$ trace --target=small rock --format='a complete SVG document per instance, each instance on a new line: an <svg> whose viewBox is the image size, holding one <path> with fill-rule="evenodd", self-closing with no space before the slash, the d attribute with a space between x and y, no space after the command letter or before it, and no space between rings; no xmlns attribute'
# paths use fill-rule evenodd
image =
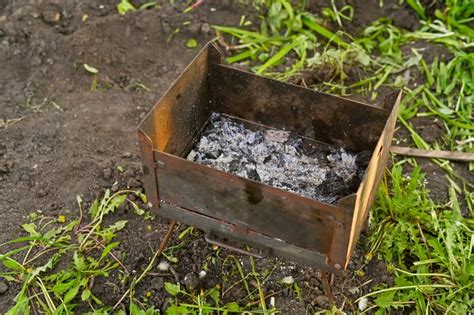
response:
<svg viewBox="0 0 474 315"><path fill-rule="evenodd" d="M352 287L354 288L350 288L349 291L350 293L354 295L358 293L359 293L359 288L357 287Z"/></svg>
<svg viewBox="0 0 474 315"><path fill-rule="evenodd" d="M58 22L61 18L61 13L53 9L49 9L42 12L42 17L43 21L50 24L54 24Z"/></svg>
<svg viewBox="0 0 474 315"><path fill-rule="evenodd" d="M37 196L41 198L41 197L45 197L47 193L44 190L40 189L37 194Z"/></svg>
<svg viewBox="0 0 474 315"><path fill-rule="evenodd" d="M167 22L163 22L165 23L162 23L162 32L166 34L170 34L172 30L171 26Z"/></svg>
<svg viewBox="0 0 474 315"><path fill-rule="evenodd" d="M111 191L115 193L116 192L119 190L118 184L117 183L113 184L113 186L111 187Z"/></svg>
<svg viewBox="0 0 474 315"><path fill-rule="evenodd" d="M13 162L11 161L0 160L0 175L6 174L10 172L13 166Z"/></svg>
<svg viewBox="0 0 474 315"><path fill-rule="evenodd" d="M329 300L325 295L321 295L317 297L315 301L317 305L324 308L328 306L329 306Z"/></svg>
<svg viewBox="0 0 474 315"><path fill-rule="evenodd" d="M130 187L138 187L140 186L140 182L135 180L134 178L128 178L127 181L127 186Z"/></svg>
<svg viewBox="0 0 474 315"><path fill-rule="evenodd" d="M5 294L8 290L8 286L4 281L0 281L0 295L1 295Z"/></svg>
<svg viewBox="0 0 474 315"><path fill-rule="evenodd" d="M124 152L122 155L123 158L131 158L132 157L132 153L130 152Z"/></svg>
<svg viewBox="0 0 474 315"><path fill-rule="evenodd" d="M110 179L112 174L112 170L109 168L105 168L103 171L103 175L104 179L108 180L109 179Z"/></svg>
<svg viewBox="0 0 474 315"><path fill-rule="evenodd" d="M190 24L188 28L191 33L195 34L200 32L201 30L201 25L202 24L194 22L196 23L194 23Z"/></svg>
<svg viewBox="0 0 474 315"><path fill-rule="evenodd" d="M158 265L157 268L161 271L168 271L169 267L170 267L169 263L165 261L161 261Z"/></svg>
<svg viewBox="0 0 474 315"><path fill-rule="evenodd" d="M150 288L156 290L162 290L164 285L164 282L162 277L157 277L155 278L154 278L151 284Z"/></svg>
<svg viewBox="0 0 474 315"><path fill-rule="evenodd" d="M291 276L286 276L281 279L281 281L282 283L288 285L292 285L295 281L293 277Z"/></svg>
<svg viewBox="0 0 474 315"><path fill-rule="evenodd" d="M134 172L132 171L134 170L126 169L128 170L124 171L122 176L124 177L122 178L134 178L135 176Z"/></svg>
<svg viewBox="0 0 474 315"><path fill-rule="evenodd" d="M203 23L201 27L201 31L205 34L209 34L212 33L212 30L209 24L207 23Z"/></svg>
<svg viewBox="0 0 474 315"><path fill-rule="evenodd" d="M359 300L358 307L360 311L364 311L367 308L368 304L368 299L365 297L363 297Z"/></svg>
<svg viewBox="0 0 474 315"><path fill-rule="evenodd" d="M198 276L194 273L191 272L186 275L183 281L183 283L185 286L187 290L193 290L197 288L199 284L199 280Z"/></svg>
<svg viewBox="0 0 474 315"><path fill-rule="evenodd" d="M439 125L435 124L431 124L426 126L425 126L421 132L420 135L424 140L430 143L434 143L435 142L444 135L444 131L443 130Z"/></svg>
<svg viewBox="0 0 474 315"><path fill-rule="evenodd" d="M34 56L31 60L31 65L33 66L37 66L41 65L41 58L37 57L39 56Z"/></svg>
<svg viewBox="0 0 474 315"><path fill-rule="evenodd" d="M107 15L108 11L108 7L102 4L98 6L98 14L99 16L103 16Z"/></svg>

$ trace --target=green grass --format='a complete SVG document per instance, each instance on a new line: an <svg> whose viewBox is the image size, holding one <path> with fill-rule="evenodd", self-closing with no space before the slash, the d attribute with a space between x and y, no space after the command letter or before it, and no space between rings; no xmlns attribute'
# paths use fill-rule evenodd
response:
<svg viewBox="0 0 474 315"><path fill-rule="evenodd" d="M324 79L309 88L339 95L361 94L374 101L378 99L380 87L404 90L399 119L400 125L408 131L413 146L423 149L438 149L474 152L474 119L473 114L474 70L474 31L470 26L473 20L474 7L470 1L449 0L430 17L419 0L405 2L419 16L421 27L415 31L408 31L394 26L390 20L382 18L365 27L357 36L353 37L343 31L344 22L351 20L357 13L350 7L337 8L334 2L322 11L322 17L306 11L303 3L294 6L287 0L258 2L268 9L261 12L261 28L216 26L218 36L231 55L227 59L228 63L241 62L249 63L253 72L283 80L289 80L306 70L325 74ZM473 184L459 174L448 160L432 160L445 171L450 184L448 203L440 204L431 200L424 184L424 176L414 160L409 160L415 169L409 174L403 171L406 160L395 164L389 172L379 190L376 204L371 214L367 259L377 256L387 264L395 279L394 286L381 286L359 300L369 300L370 307L366 310L382 314L400 310L418 314L463 314L473 309L474 257ZM417 117L422 117L443 127L444 135L432 144L422 138L411 120ZM436 45L444 54L437 54L431 62L423 57L423 46L433 50ZM223 40L223 33L228 36L229 46ZM474 170L474 163L469 163L469 170ZM458 198L465 198L461 204Z"/></svg>
<svg viewBox="0 0 474 315"><path fill-rule="evenodd" d="M20 283L22 288L14 300L15 304L6 314L25 314L41 312L48 314L71 314L80 301L94 310L100 309L103 303L91 290L93 282L99 278L107 278L111 272L116 271L123 280L130 276L130 272L113 252L121 244L115 240L116 233L125 228L127 220L119 220L109 225L104 224L104 219L125 203L130 203L134 209L144 211L140 209L137 203L127 198L129 194L133 194L140 198L146 204L146 197L139 191L120 191L111 195L108 189L103 198L93 202L87 214L83 213L83 205L82 198L78 197L79 218L68 222L66 217L62 216L55 218L33 216L34 222L23 224L22 227L28 235L10 241L0 246L17 245L18 247L0 255L0 261L6 270L0 274L7 281ZM131 302L130 307L135 303Z"/></svg>
<svg viewBox="0 0 474 315"><path fill-rule="evenodd" d="M340 95L362 94L373 100L377 99L380 87L403 88L408 96L403 99L401 117L407 121L415 117L430 117L439 122L445 131L445 136L436 143L423 145L414 141L415 146L423 149L434 148L474 152L473 132L474 128L473 106L474 78L474 54L465 50L474 46L474 32L467 24L472 21L472 5L467 1L447 1L444 11L437 10L433 20L427 19L424 9L418 1L406 1L423 18L421 29L412 32L397 28L388 19L380 19L369 25L355 39L341 29L336 32L330 31L325 20L313 13L305 11L304 3L293 6L289 0L262 1L261 5L267 8L266 15L262 15L260 29L251 31L240 27L214 26L221 41L233 55L226 59L229 63L250 62L254 72L287 81L305 69L329 74L323 82L309 88ZM452 58L436 58L429 65L419 50L413 48L407 52L403 49L407 44L422 41L435 45L441 45ZM340 12L351 11L348 6L338 9L332 2L332 7L323 10L323 15L341 24ZM231 35L231 44L226 44L222 34ZM411 127L409 132L416 138L417 131ZM447 172L454 177L452 169L448 165ZM351 20L352 13L343 19ZM474 170L474 163L470 163L470 170Z"/></svg>
<svg viewBox="0 0 474 315"><path fill-rule="evenodd" d="M448 203L440 205L429 199L427 191L424 187L424 176L417 165L410 174L404 174L401 163L394 165L386 177L378 193L377 203L372 210L370 221L368 258L376 256L384 260L395 277L393 287L384 285L362 298L370 297L373 305L370 309L377 308L377 313L381 314L385 312L407 308L419 314L465 314L474 308L474 299L472 295L474 288L474 220L463 217L458 199L453 187L449 192L450 198ZM469 208L469 216L472 217L473 209Z"/></svg>
<svg viewBox="0 0 474 315"><path fill-rule="evenodd" d="M53 218L35 213L29 216L32 222L21 225L26 235L0 245L0 261L1 267L0 276L11 284L16 283L21 289L14 299L14 304L6 315L47 314L75 314L80 305L83 313L97 315L114 314L119 315L126 314L123 308L118 305L124 305L127 312L134 315L161 314L147 299L153 295L152 289L142 294L136 294L143 281L157 266L157 258L161 255L177 268L180 252L189 242L198 237L189 226L176 237L179 243L156 251L152 257L148 257L148 262L140 274L129 269L121 259L125 253L119 250L120 242L116 239L119 232L127 228L128 221L120 220L110 223L110 215L128 203L137 215L147 219L151 215L141 207L147 203L146 196L139 191L124 190L111 194L108 189L102 198L93 202L85 214L83 200L77 196L78 218L70 221L63 215ZM206 258L203 271L221 264L223 271L222 281L214 287L206 289L188 291L177 283L165 282L162 294L168 293L168 305L163 314L239 314L245 311L255 314L273 314L277 312L274 306L268 308L265 300L274 294L266 295L262 287L276 268L269 272L258 271L250 257L251 272L245 272L241 261L231 254L223 258L219 257L220 249L216 247L215 254ZM108 305L101 300L103 296L94 293L96 281L107 281L113 272L116 280L110 280L113 285L127 288L124 294L119 294L122 290L117 290L117 305ZM242 300L225 303L221 301L223 296L240 286L248 293ZM299 286L294 282L290 289L299 294ZM174 231L174 223L168 232L170 236ZM137 198L130 198L133 194Z"/></svg>
<svg viewBox="0 0 474 315"><path fill-rule="evenodd" d="M306 71L326 74L324 79L309 88L340 95L360 94L377 101L381 87L405 90L398 123L409 132L413 146L424 149L442 149L474 152L473 92L474 88L474 33L471 27L474 9L469 0L449 0L431 16L419 0L407 0L406 4L420 17L420 30L408 31L394 26L390 20L383 18L368 25L357 35L351 36L342 28L358 13L350 6L337 7L335 1L319 15L306 10L306 1L293 2L288 0L260 0L254 2L261 21L257 27L243 17L239 26L214 25L219 42L229 52L228 63L244 62L250 64L252 71L282 80L290 80ZM446 313L459 315L473 309L474 256L473 185L457 174L452 164L443 160L432 161L445 170L451 184L448 201L443 204L431 200L424 183L424 176L414 160L404 160L393 165L379 189L376 204L371 212L366 260L377 257L386 263L395 280L394 286L383 285L358 299L368 301L368 309L381 314L396 311L424 314ZM119 244L115 235L128 226L125 220L106 225L104 219L125 203L130 203L137 214L144 215L144 209L126 197L134 193L146 203L144 195L135 191L121 191L112 195L107 191L102 199L93 202L87 215L83 213L83 201L78 199L79 219L68 222L66 217L50 218L42 217L23 225L26 235L0 246L14 249L0 255L3 271L0 276L21 286L13 307L7 314L25 314L41 312L47 314L71 314L81 305L89 308L91 314L125 314L123 310L112 310L113 306L105 305L93 291L93 280L107 277L114 271L129 287L123 299L129 314L158 314L156 310L137 296L135 288L155 264L156 254L150 261L142 274L133 276L116 254ZM204 266L222 264L222 281L215 287L197 292L186 290L178 284L170 282L164 284L170 306L164 313L221 314L248 312L270 314L278 311L265 303L273 293L267 294L262 289L275 270L258 271L253 260L249 258L250 271L244 270L242 261L233 256L220 257L218 248L214 254L208 257ZM432 144L422 138L411 120L422 116L443 128L444 136ZM180 251L187 243L185 239L194 232L187 228L178 237L179 243L167 248L162 254L171 263L178 264ZM430 61L424 58L422 49L406 48L416 42L440 46L446 52ZM120 14L156 6L154 0L137 9L128 1L122 0L117 7ZM223 303L223 296L237 286L246 294L243 300ZM298 298L302 292L295 282L282 284ZM91 90L97 87L97 69L83 65L94 78ZM341 313L337 305L327 313ZM188 47L194 47L195 43L188 42ZM406 172L408 163L412 171Z"/></svg>

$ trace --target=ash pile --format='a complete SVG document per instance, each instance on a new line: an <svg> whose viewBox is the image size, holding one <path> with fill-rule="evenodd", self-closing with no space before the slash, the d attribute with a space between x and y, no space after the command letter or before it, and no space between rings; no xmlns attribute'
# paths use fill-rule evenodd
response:
<svg viewBox="0 0 474 315"><path fill-rule="evenodd" d="M358 155L337 147L306 145L304 139L287 131L270 129L263 129L250 130L242 123L235 119L217 113L213 113L208 124L194 148L188 155L186 159L230 173L298 194L306 197L328 203L334 204L342 197L355 192L361 182L362 176L370 156L365 152Z"/></svg>

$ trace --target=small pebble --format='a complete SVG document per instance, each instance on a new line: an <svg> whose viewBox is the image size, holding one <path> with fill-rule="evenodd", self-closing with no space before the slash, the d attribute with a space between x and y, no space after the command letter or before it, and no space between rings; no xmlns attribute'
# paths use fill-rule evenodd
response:
<svg viewBox="0 0 474 315"><path fill-rule="evenodd" d="M0 295L5 294L8 290L8 286L4 281L0 281Z"/></svg>
<svg viewBox="0 0 474 315"><path fill-rule="evenodd" d="M350 288L349 291L350 293L355 295L356 294L359 292L359 288L357 287L352 287L354 288Z"/></svg>
<svg viewBox="0 0 474 315"><path fill-rule="evenodd" d="M281 282L284 284L290 285L294 283L295 281L293 277L291 276L287 276L283 278L282 277Z"/></svg>
<svg viewBox="0 0 474 315"><path fill-rule="evenodd" d="M203 23L201 27L201 31L206 34L208 34L212 32L212 30L209 24L207 23Z"/></svg>
<svg viewBox="0 0 474 315"><path fill-rule="evenodd" d="M158 265L157 268L161 271L168 271L168 270L170 266L170 264L169 263L165 261L161 261Z"/></svg>
<svg viewBox="0 0 474 315"><path fill-rule="evenodd" d="M358 303L358 307L360 311L364 311L367 308L368 304L368 299L366 297L362 297L359 301Z"/></svg>
<svg viewBox="0 0 474 315"><path fill-rule="evenodd" d="M321 307L325 307L329 305L329 300L325 295L321 295L316 298L316 304Z"/></svg>
<svg viewBox="0 0 474 315"><path fill-rule="evenodd" d="M103 175L104 179L108 180L109 179L110 179L112 174L112 170L108 168L105 168L103 171Z"/></svg>
<svg viewBox="0 0 474 315"><path fill-rule="evenodd" d="M187 290L193 290L197 288L199 284L199 280L198 276L194 273L191 272L186 275L183 281L184 286L185 285Z"/></svg>
<svg viewBox="0 0 474 315"><path fill-rule="evenodd" d="M59 22L60 18L61 19L61 13L54 10L45 10L42 14L43 21L47 23L52 24Z"/></svg>
<svg viewBox="0 0 474 315"><path fill-rule="evenodd" d="M116 183L115 182L111 188L111 191L115 193L116 192L119 190L118 184Z"/></svg>

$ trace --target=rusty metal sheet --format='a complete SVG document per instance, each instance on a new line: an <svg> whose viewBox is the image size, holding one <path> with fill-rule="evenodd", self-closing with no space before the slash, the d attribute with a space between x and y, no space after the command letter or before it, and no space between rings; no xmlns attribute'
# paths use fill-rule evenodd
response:
<svg viewBox="0 0 474 315"><path fill-rule="evenodd" d="M153 143L154 149L176 155L180 155L192 141L210 115L212 107L209 101L210 97L209 93L209 64L210 56L209 49L205 48L200 53L183 72L150 113L144 119L140 125L140 129L149 136Z"/></svg>
<svg viewBox="0 0 474 315"><path fill-rule="evenodd" d="M355 201L353 219L347 253L346 266L349 261L356 242L363 228L370 208L375 198L376 192L385 170L388 161L391 145L396 123L402 93L401 91L387 97L386 107L392 104L391 112L384 129L380 137L362 181L357 192L357 196Z"/></svg>
<svg viewBox="0 0 474 315"><path fill-rule="evenodd" d="M226 222L230 222L247 226L254 231L276 238L283 239L289 243L324 253L329 249L332 239L332 231L335 224L341 224L335 220L339 208L310 199L231 174L163 153L155 152L155 158L158 164L157 173L158 182L164 184L159 186L160 198L166 201Z"/></svg>
<svg viewBox="0 0 474 315"><path fill-rule="evenodd" d="M346 149L356 151L373 150L377 143L383 130L390 111L332 95L321 93L305 88L266 78L250 73L219 64L212 64L211 88L214 106L217 111L279 129L293 130L300 135L326 143L342 146Z"/></svg>
<svg viewBox="0 0 474 315"><path fill-rule="evenodd" d="M235 225L217 220L215 218L206 216L168 203L163 202L160 208L160 215L166 218L176 220L198 228L206 232L215 234L242 243L261 249L268 255L283 257L311 266L316 267L324 271L334 273L340 273L343 269L338 269L333 266L327 264L328 260L326 255L297 246L288 243L282 240L274 238L252 231L246 234L235 233Z"/></svg>

